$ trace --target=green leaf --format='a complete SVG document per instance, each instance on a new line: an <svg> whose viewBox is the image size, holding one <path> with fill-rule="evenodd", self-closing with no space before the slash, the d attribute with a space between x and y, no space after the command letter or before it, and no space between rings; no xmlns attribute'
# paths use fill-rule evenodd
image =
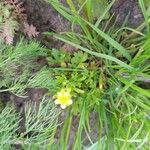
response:
<svg viewBox="0 0 150 150"><path fill-rule="evenodd" d="M71 64L72 62L71 66L76 67L77 65L77 68L82 68L86 67L86 64L84 63L88 58L88 54L86 53L82 53L84 52L80 51L76 53L75 53L73 58L71 60Z"/></svg>

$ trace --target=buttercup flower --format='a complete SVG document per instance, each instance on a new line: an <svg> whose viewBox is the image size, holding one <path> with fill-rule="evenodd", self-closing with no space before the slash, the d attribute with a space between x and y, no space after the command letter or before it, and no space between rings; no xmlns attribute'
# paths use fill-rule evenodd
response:
<svg viewBox="0 0 150 150"><path fill-rule="evenodd" d="M55 100L55 104L60 104L61 108L64 109L68 106L72 104L72 101L70 91L69 89L61 89L61 91L57 93L54 97L57 98Z"/></svg>

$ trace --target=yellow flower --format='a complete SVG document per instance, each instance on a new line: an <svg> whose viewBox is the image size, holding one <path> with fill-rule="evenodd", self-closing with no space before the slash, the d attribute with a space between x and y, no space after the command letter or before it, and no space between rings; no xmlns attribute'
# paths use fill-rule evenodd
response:
<svg viewBox="0 0 150 150"><path fill-rule="evenodd" d="M56 98L55 103L56 104L60 104L61 108L64 109L68 106L72 104L72 101L70 91L69 89L61 89L61 91L57 93L54 97Z"/></svg>

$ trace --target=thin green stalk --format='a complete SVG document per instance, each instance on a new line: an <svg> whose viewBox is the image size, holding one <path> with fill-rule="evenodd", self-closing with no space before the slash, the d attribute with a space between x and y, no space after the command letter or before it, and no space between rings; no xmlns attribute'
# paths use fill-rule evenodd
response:
<svg viewBox="0 0 150 150"><path fill-rule="evenodd" d="M148 22L149 19L147 13L147 9L146 11L144 0L139 0L139 4L143 13L145 20L146 27L147 31L147 35L149 35L150 31L149 20Z"/></svg>
<svg viewBox="0 0 150 150"><path fill-rule="evenodd" d="M72 118L73 116L69 113L68 112L68 116L65 121L65 122L61 131L61 135L60 139L62 150L66 150L67 149L69 136L70 131L72 122Z"/></svg>
<svg viewBox="0 0 150 150"><path fill-rule="evenodd" d="M76 13L76 11L77 13L76 8L72 0L67 0L67 2L72 12Z"/></svg>

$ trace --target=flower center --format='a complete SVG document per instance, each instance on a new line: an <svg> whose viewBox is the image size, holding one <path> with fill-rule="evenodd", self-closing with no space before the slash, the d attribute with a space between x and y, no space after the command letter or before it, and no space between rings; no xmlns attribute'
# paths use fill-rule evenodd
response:
<svg viewBox="0 0 150 150"><path fill-rule="evenodd" d="M61 104L66 104L68 101L69 99L70 101L71 97L69 93L67 92L62 92L62 94L61 92L59 96L58 94L58 98L61 102Z"/></svg>

